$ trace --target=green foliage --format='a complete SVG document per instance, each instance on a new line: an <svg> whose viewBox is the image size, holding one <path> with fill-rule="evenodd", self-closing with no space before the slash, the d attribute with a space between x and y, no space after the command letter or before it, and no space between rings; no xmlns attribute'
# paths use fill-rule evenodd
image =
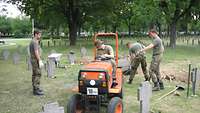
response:
<svg viewBox="0 0 200 113"><path fill-rule="evenodd" d="M12 31L10 19L5 18L7 17L1 16L0 17L0 32L4 34L7 33L11 33Z"/></svg>
<svg viewBox="0 0 200 113"><path fill-rule="evenodd" d="M171 36L170 44L174 45L176 40L176 30L181 31L196 30L198 33L198 24L194 24L199 20L200 3L199 0L4 0L18 5L21 11L35 19L36 27L40 28L45 29L52 34L58 34L61 32L69 33L70 45L72 41L72 45L76 43L77 32L91 32L89 33L98 32L116 32L114 31L124 32L128 31L130 36L134 31L134 33L143 34L151 28L157 26L159 33L166 32L170 32L170 38Z"/></svg>
<svg viewBox="0 0 200 113"><path fill-rule="evenodd" d="M15 18L9 18L2 16L0 16L0 32L5 34L6 33L11 35L12 34L16 36L17 35L19 35L19 37L24 35L26 34L30 34L31 32L31 23L29 19L27 18L21 18L23 19Z"/></svg>

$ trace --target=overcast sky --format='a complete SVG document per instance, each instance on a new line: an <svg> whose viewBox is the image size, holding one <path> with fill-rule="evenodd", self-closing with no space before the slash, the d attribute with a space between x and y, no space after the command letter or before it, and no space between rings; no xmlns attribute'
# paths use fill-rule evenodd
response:
<svg viewBox="0 0 200 113"><path fill-rule="evenodd" d="M6 15L7 17L11 17L15 18L21 15L21 13L17 7L16 5L5 3L1 1L3 0L0 0L0 15ZM6 12L1 10L4 8L8 11Z"/></svg>

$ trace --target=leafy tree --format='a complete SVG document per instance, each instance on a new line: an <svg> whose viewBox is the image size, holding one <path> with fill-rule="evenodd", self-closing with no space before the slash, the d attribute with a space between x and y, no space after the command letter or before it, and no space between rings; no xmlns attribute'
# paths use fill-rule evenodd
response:
<svg viewBox="0 0 200 113"><path fill-rule="evenodd" d="M116 0L100 0L102 1L96 0L6 0L12 3L18 4L19 8L23 11L28 15L31 15L31 18L33 18L44 23L46 26L48 21L49 25L53 25L57 19L58 21L58 23L56 23L61 25L64 24L68 25L69 33L70 45L75 45L76 43L76 41L77 33L81 18L83 15L84 14L90 16L92 15L101 13L106 10L106 12L108 12L112 10L114 8L109 4L113 4L113 6L117 3ZM50 21L52 20L53 22Z"/></svg>
<svg viewBox="0 0 200 113"><path fill-rule="evenodd" d="M4 36L7 32L9 35L12 31L10 20L11 19L8 19L4 16L0 16L0 32L4 34Z"/></svg>
<svg viewBox="0 0 200 113"><path fill-rule="evenodd" d="M174 48L176 45L176 38L177 24L180 20L180 19L185 17L192 16L192 15L195 11L199 9L199 7L200 1L198 0L160 0L160 5L159 3L160 8L162 11L166 19L166 20L170 27L170 47Z"/></svg>
<svg viewBox="0 0 200 113"><path fill-rule="evenodd" d="M30 20L28 18L24 18L20 19L21 18L14 18L16 19L11 19L11 21L12 33L14 33L14 35L21 35L30 34L31 32L32 25L31 24Z"/></svg>

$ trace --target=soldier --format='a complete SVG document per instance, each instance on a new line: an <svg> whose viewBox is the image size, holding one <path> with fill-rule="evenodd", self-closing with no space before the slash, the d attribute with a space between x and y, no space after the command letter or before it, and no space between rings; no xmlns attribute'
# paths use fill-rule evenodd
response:
<svg viewBox="0 0 200 113"><path fill-rule="evenodd" d="M41 57L39 42L39 41L41 37L41 32L37 31L34 31L34 36L30 43L29 47L31 56L32 72L32 78L33 94L36 95L44 95L43 91L40 89L40 85L41 71L41 66L42 68L44 64L43 63Z"/></svg>
<svg viewBox="0 0 200 113"><path fill-rule="evenodd" d="M146 51L152 48L153 48L153 52L151 64L149 70L149 74L152 79L153 83L154 81L154 86L152 90L155 91L159 91L160 89L164 89L164 85L161 79L160 69L160 65L162 58L164 50L164 45L163 47L162 41L155 30L151 30L148 34L153 40L153 42L149 45L140 51Z"/></svg>
<svg viewBox="0 0 200 113"><path fill-rule="evenodd" d="M134 77L137 71L137 69L140 63L141 65L141 66L145 79L145 81L149 81L150 78L147 71L147 66L146 57L144 52L140 52L140 50L144 48L144 45L143 45L139 43L135 43L131 44L129 41L126 45L129 50L129 57L131 64L130 62L131 66L130 77L128 83L129 84L131 84Z"/></svg>
<svg viewBox="0 0 200 113"><path fill-rule="evenodd" d="M103 41L99 40L96 40L94 44L97 50L96 53L96 59L101 58L99 59L104 60L111 63L112 65L113 70L112 75L113 80L112 87L115 87L117 85L116 80L116 74L115 76L116 72L116 64L114 58L114 53L113 48L109 45L104 45Z"/></svg>

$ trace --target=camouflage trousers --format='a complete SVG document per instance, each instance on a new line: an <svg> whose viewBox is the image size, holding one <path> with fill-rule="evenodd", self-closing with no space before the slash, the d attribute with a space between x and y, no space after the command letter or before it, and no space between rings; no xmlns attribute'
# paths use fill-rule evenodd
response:
<svg viewBox="0 0 200 113"><path fill-rule="evenodd" d="M114 59L109 59L111 60L104 60L107 62L111 63L113 69L112 74L112 78L116 78L116 64Z"/></svg>
<svg viewBox="0 0 200 113"><path fill-rule="evenodd" d="M162 59L163 54L158 54L160 55L154 55L153 54L152 59L149 70L149 74L152 79L153 82L155 83L160 82L158 83L162 83L160 71L160 63Z"/></svg>
<svg viewBox="0 0 200 113"><path fill-rule="evenodd" d="M39 64L37 60L33 59L31 59L32 69L32 82L33 90L35 90L39 89L40 85L41 71L40 67L39 69Z"/></svg>
<svg viewBox="0 0 200 113"><path fill-rule="evenodd" d="M130 76L129 80L132 81L137 71L137 69L141 63L141 67L145 78L145 80L149 80L149 76L147 70L147 64L145 55L137 55L136 57L132 58L131 59L131 67Z"/></svg>

